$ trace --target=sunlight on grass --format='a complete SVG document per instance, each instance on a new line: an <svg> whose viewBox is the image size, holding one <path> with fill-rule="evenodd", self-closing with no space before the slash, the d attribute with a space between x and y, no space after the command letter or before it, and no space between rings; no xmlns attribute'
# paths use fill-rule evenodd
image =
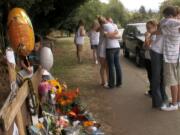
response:
<svg viewBox="0 0 180 135"><path fill-rule="evenodd" d="M55 41L55 49L54 58L55 60L52 72L56 77L65 81L71 87L69 88L88 86L89 80L92 80L94 76L92 75L95 69L98 67L92 64L91 55L91 51L89 45L87 37L86 40L83 50L83 62L82 64L78 64L77 62L76 55L76 51L75 46L73 43L73 38L63 38Z"/></svg>

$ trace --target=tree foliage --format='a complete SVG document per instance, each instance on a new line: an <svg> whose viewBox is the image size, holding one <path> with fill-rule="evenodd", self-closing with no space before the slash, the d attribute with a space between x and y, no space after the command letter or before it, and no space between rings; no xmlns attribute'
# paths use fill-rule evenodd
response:
<svg viewBox="0 0 180 135"><path fill-rule="evenodd" d="M180 8L180 0L167 0L163 2L160 7L160 13L162 13L163 9L168 6L172 5L173 6L179 6Z"/></svg>
<svg viewBox="0 0 180 135"><path fill-rule="evenodd" d="M114 21L116 23L120 25L124 25L127 21L129 16L128 12L124 7L122 3L118 0L110 0L109 4L106 4L102 3L98 0L90 0L85 3L85 4L80 6L76 11L73 15L72 13L71 19L67 19L66 24L72 24L67 26L71 28L75 28L75 23L76 25L81 18L85 23L86 29L89 29L92 23L97 17L97 16L101 15L107 17L111 17Z"/></svg>
<svg viewBox="0 0 180 135"><path fill-rule="evenodd" d="M27 11L30 16L34 26L36 32L37 31L44 32L51 28L58 26L59 24L68 18L69 15L77 8L87 0L74 0L76 1L68 0L1 0L0 3L0 10L1 20L5 26L7 15L10 9L14 7L19 7L23 8Z"/></svg>
<svg viewBox="0 0 180 135"><path fill-rule="evenodd" d="M118 0L110 0L110 1L106 8L107 8L105 12L105 15L108 17L112 17L115 23L123 25L126 23L127 23L128 17L129 17L128 14L127 10L125 9L123 4Z"/></svg>
<svg viewBox="0 0 180 135"><path fill-rule="evenodd" d="M156 19L160 18L161 11L168 5L179 5L180 7L180 0L167 0L162 3L160 8L160 12L158 13L151 10L146 10L144 6L141 6L138 11L132 12L133 11L128 11L119 0L110 0L108 4L101 3L99 0L1 0L0 3L0 20L3 24L5 26L7 19L8 12L11 8L16 7L21 7L25 9L29 15L33 23L36 32L45 32L51 28L60 29L66 30L72 32L76 26L78 21L81 19L84 20L87 30L90 27L94 19L96 19L97 15L102 15L106 17L110 17L113 18L114 22L118 24L123 26L129 22L144 22L150 19Z"/></svg>
<svg viewBox="0 0 180 135"><path fill-rule="evenodd" d="M157 20L158 16L159 16L158 13L150 9L149 10L145 10L147 9L143 6L141 6L138 11L134 12L132 12L130 13L131 17L130 17L129 21L133 23L140 22L147 22L148 20L152 20L153 19Z"/></svg>

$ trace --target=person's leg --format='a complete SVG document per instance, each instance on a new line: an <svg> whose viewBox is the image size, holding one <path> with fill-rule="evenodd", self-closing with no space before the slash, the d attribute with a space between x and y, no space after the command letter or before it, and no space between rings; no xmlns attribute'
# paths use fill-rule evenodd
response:
<svg viewBox="0 0 180 135"><path fill-rule="evenodd" d="M107 61L107 59L105 59L105 67L106 79L106 83L110 82L109 81L109 67Z"/></svg>
<svg viewBox="0 0 180 135"><path fill-rule="evenodd" d="M152 73L151 64L151 60L147 59L145 59L145 66L147 73L147 75L149 83L149 90L147 92L148 95L152 96L151 85L152 85L151 81L152 83Z"/></svg>
<svg viewBox="0 0 180 135"><path fill-rule="evenodd" d="M149 83L151 83L151 76L152 78L151 71L151 61L149 59L145 59L145 66L147 73Z"/></svg>
<svg viewBox="0 0 180 135"><path fill-rule="evenodd" d="M120 54L119 56L120 49L117 49L115 53L114 60L115 67L116 73L116 85L117 87L122 85L122 73L120 63Z"/></svg>
<svg viewBox="0 0 180 135"><path fill-rule="evenodd" d="M101 85L105 85L106 81L105 83L105 63L104 65L105 58L99 58L100 66L100 73L101 81Z"/></svg>
<svg viewBox="0 0 180 135"><path fill-rule="evenodd" d="M164 103L167 102L168 98L165 87L164 78L164 74L163 76L164 71L163 62L163 55L161 54L159 54L160 66L160 90L162 98L162 99Z"/></svg>
<svg viewBox="0 0 180 135"><path fill-rule="evenodd" d="M168 106L162 108L163 111L173 111L178 110L178 80L177 75L178 77L177 72L177 65L172 63L164 63L164 74L165 84L168 86L170 86L172 99L172 104L171 104Z"/></svg>
<svg viewBox="0 0 180 135"><path fill-rule="evenodd" d="M176 105L178 100L178 85L175 85L170 87L171 90L172 102L173 105Z"/></svg>
<svg viewBox="0 0 180 135"><path fill-rule="evenodd" d="M76 52L77 60L79 60L79 54L78 45L76 45Z"/></svg>
<svg viewBox="0 0 180 135"><path fill-rule="evenodd" d="M178 85L178 99L177 99L180 107L180 85Z"/></svg>
<svg viewBox="0 0 180 135"><path fill-rule="evenodd" d="M161 94L160 90L161 74L161 68L159 56L156 52L152 51L150 52L151 54L151 65L152 73L151 84L152 100L152 106L155 107L161 107L163 103Z"/></svg>
<svg viewBox="0 0 180 135"><path fill-rule="evenodd" d="M98 65L98 57L97 46L96 46L94 50L95 51L94 56L96 65L97 63Z"/></svg>
<svg viewBox="0 0 180 135"><path fill-rule="evenodd" d="M109 69L109 80L108 84L110 88L113 88L115 84L115 78L114 63L114 49L107 49L106 52L106 56Z"/></svg>
<svg viewBox="0 0 180 135"><path fill-rule="evenodd" d="M180 108L180 63L178 63L177 68L177 73L178 77L177 75L178 81L178 104Z"/></svg>
<svg viewBox="0 0 180 135"><path fill-rule="evenodd" d="M82 61L81 54L82 56L82 45L77 45L77 52L78 62L81 63Z"/></svg>
<svg viewBox="0 0 180 135"><path fill-rule="evenodd" d="M93 53L93 58L94 64L96 61L96 53L95 55L96 51L95 48L92 49Z"/></svg>

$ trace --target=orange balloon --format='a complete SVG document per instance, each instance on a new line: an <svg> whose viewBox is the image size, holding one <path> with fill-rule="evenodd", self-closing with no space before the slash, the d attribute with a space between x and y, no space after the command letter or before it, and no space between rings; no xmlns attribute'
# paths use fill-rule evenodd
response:
<svg viewBox="0 0 180 135"><path fill-rule="evenodd" d="M8 19L8 24L7 22L8 30L8 34L11 45L14 51L20 55L25 56L29 55L34 48L35 39L34 36L34 32L33 27L31 21L25 11L26 10L24 10L20 8L14 8L9 12Z"/></svg>

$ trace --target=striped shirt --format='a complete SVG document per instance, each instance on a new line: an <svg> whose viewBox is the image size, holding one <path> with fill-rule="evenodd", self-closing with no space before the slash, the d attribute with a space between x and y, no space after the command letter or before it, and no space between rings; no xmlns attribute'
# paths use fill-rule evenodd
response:
<svg viewBox="0 0 180 135"><path fill-rule="evenodd" d="M161 20L160 24L162 33L164 37L164 42L163 51L164 61L167 63L177 63L179 58L180 48L180 34L179 30L180 26L180 21L179 21L176 19L168 18L170 19L165 19Z"/></svg>

